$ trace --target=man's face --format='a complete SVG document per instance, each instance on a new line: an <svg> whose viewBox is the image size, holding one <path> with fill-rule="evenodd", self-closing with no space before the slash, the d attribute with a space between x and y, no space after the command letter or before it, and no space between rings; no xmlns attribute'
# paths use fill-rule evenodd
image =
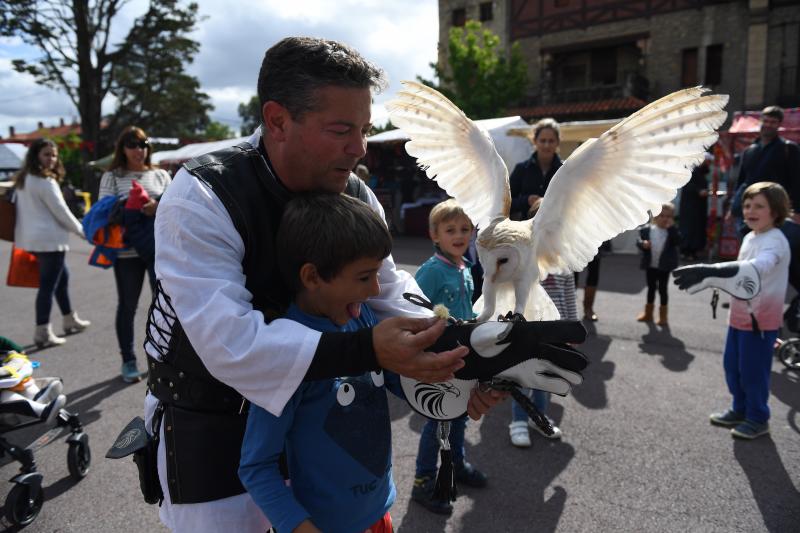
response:
<svg viewBox="0 0 800 533"><path fill-rule="evenodd" d="M296 119L289 118L286 127L286 135L282 152L284 170L280 177L288 188L296 192L305 191L319 191L342 192L352 169L366 153L366 136L371 127L371 92L369 88L347 88L328 86L317 90L317 110L308 111Z"/></svg>
<svg viewBox="0 0 800 533"><path fill-rule="evenodd" d="M778 134L778 130L780 126L781 122L778 118L770 116L764 115L761 118L761 126L760 131L761 137L767 139L771 139L775 138Z"/></svg>

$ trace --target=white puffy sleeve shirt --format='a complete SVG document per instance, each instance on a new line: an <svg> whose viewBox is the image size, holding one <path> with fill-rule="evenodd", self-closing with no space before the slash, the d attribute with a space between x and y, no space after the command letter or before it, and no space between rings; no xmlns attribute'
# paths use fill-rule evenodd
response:
<svg viewBox="0 0 800 533"><path fill-rule="evenodd" d="M210 373L239 392L251 402L278 416L304 377L317 347L321 334L291 320L277 319L267 325L261 312L252 308L252 296L246 288L242 264L244 244L223 204L207 187L182 168L162 198L155 224L156 256L155 267L157 275L189 340ZM423 317L430 316L429 311L403 300L403 292L421 293L414 280L407 272L397 270L390 255L384 261L379 273L381 293L369 303L380 318L398 315ZM374 194L369 190L369 205L383 217L384 213ZM261 141L260 137L253 136L249 141L252 146Z"/></svg>

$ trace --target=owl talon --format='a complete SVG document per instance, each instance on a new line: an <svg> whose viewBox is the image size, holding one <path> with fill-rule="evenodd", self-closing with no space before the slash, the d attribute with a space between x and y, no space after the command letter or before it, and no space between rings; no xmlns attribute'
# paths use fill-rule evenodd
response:
<svg viewBox="0 0 800 533"><path fill-rule="evenodd" d="M498 316L498 322L527 322L524 316L520 313L516 313L509 311L505 316L501 315Z"/></svg>

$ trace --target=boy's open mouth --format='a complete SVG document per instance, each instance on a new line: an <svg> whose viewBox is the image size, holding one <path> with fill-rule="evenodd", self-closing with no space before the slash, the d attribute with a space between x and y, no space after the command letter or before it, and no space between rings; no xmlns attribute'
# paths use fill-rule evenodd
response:
<svg viewBox="0 0 800 533"><path fill-rule="evenodd" d="M355 319L359 317L361 312L361 302L355 302L347 304L347 309L348 313L351 318Z"/></svg>

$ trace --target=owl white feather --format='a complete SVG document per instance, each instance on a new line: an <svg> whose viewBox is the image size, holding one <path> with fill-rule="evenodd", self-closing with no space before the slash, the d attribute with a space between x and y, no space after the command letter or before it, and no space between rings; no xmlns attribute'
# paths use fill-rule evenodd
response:
<svg viewBox="0 0 800 533"><path fill-rule="evenodd" d="M477 249L484 272L483 295L475 305L479 322L492 318L496 309L522 314L528 320L554 320L559 318L558 312L539 282L550 274L562 274L580 271L593 259L602 243L627 230L633 229L648 221L648 211L658 215L663 203L670 202L690 177L692 168L703 160L705 149L719 138L716 130L726 119L727 95L703 95L707 90L700 87L681 90L653 102L614 126L598 138L587 140L567 159L552 179L536 216L532 220L514 221L509 219L511 200L507 169L488 134L480 129L454 104L436 90L415 82L406 81L395 99L387 104L391 120L408 134L407 151L446 192L457 200L478 229Z"/></svg>

